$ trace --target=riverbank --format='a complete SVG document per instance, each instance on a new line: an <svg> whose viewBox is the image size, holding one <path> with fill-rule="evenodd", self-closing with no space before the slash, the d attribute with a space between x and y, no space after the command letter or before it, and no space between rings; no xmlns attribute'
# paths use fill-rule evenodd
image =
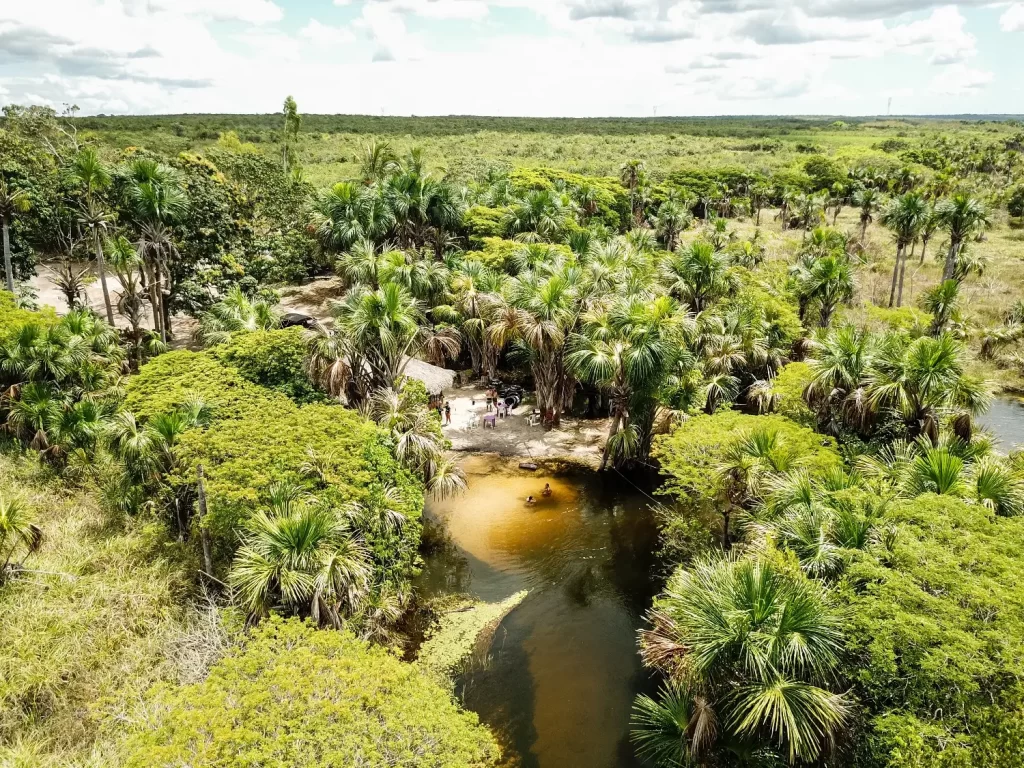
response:
<svg viewBox="0 0 1024 768"><path fill-rule="evenodd" d="M469 385L445 394L451 408L451 423L443 427L445 437L452 442L452 450L468 453L490 453L527 459L549 459L562 458L596 468L600 463L604 440L609 426L609 419L581 419L570 416L563 417L558 427L547 429L535 419L531 420L535 404L529 398L507 417L495 419L493 428L483 426L487 411L485 389L475 385Z"/></svg>

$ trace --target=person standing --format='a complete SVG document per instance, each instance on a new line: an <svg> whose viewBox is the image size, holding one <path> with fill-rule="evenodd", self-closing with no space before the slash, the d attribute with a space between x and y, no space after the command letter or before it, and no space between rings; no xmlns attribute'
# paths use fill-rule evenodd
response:
<svg viewBox="0 0 1024 768"><path fill-rule="evenodd" d="M450 402L446 401L444 406L445 420L445 425L451 425L451 411L452 411L451 407Z"/></svg>

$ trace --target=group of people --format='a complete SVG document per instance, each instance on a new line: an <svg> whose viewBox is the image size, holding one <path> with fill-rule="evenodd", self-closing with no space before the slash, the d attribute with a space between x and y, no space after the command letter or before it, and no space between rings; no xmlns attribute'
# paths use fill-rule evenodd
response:
<svg viewBox="0 0 1024 768"><path fill-rule="evenodd" d="M549 483L546 483L541 493L542 497L550 497L553 491L552 490ZM529 495L526 500L527 505L532 505L536 503L536 499L533 495Z"/></svg>
<svg viewBox="0 0 1024 768"><path fill-rule="evenodd" d="M494 410L499 418L504 418L510 415L510 407L500 397L496 389L492 387L486 390L486 409L488 413Z"/></svg>

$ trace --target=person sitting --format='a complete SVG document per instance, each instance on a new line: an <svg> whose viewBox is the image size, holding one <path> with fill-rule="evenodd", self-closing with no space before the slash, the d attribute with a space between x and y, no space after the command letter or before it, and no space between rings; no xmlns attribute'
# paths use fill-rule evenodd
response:
<svg viewBox="0 0 1024 768"><path fill-rule="evenodd" d="M543 497L550 497L552 494L552 490L550 484L546 483L542 493Z"/></svg>
<svg viewBox="0 0 1024 768"><path fill-rule="evenodd" d="M536 502L535 497L531 495L529 496L528 496L526 500L526 504L531 505L535 504Z"/></svg>

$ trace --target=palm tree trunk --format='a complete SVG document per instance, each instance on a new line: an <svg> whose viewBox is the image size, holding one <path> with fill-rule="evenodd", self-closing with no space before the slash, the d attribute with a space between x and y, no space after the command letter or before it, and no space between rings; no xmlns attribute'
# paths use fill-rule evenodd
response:
<svg viewBox="0 0 1024 768"><path fill-rule="evenodd" d="M895 304L896 294L900 267L905 247L901 243L898 247L893 273L888 307L893 308Z"/></svg>
<svg viewBox="0 0 1024 768"><path fill-rule="evenodd" d="M925 260L927 245L930 238L928 237L922 237L922 249L920 257L919 265L923 265Z"/></svg>
<svg viewBox="0 0 1024 768"><path fill-rule="evenodd" d="M605 471L610 455L610 447L613 437L617 434L622 418L622 410L617 405L609 430L604 448L602 460L600 467L600 471Z"/></svg>
<svg viewBox="0 0 1024 768"><path fill-rule="evenodd" d="M911 248L909 256L905 255L901 262L896 306L901 308L902 302L905 273L907 262L910 258L913 258L916 247L916 240Z"/></svg>
<svg viewBox="0 0 1024 768"><path fill-rule="evenodd" d="M10 247L9 232L9 224L8 220L5 216L2 221L2 229L3 251L6 283L7 291L14 293L13 270Z"/></svg>
<svg viewBox="0 0 1024 768"><path fill-rule="evenodd" d="M160 307L160 297L157 285L157 280L154 274L155 269L159 269L154 264L149 263L144 267L148 273L147 279L153 317L154 331L160 334L161 338L166 339L162 329L162 311Z"/></svg>
<svg viewBox="0 0 1024 768"><path fill-rule="evenodd" d="M213 570L209 533L203 525L203 521L207 513L207 502L206 498L203 468L202 464L197 465L197 497L198 515L197 519L199 524L203 558L204 568L207 575L212 576Z"/></svg>
<svg viewBox="0 0 1024 768"><path fill-rule="evenodd" d="M960 242L955 237L951 237L950 247L946 257L943 274L943 281L952 279L954 275L959 254L960 246Z"/></svg>
<svg viewBox="0 0 1024 768"><path fill-rule="evenodd" d="M759 206L756 211L755 227L756 226L760 227L761 221L761 209Z"/></svg>
<svg viewBox="0 0 1024 768"><path fill-rule="evenodd" d="M860 241L863 245L866 237L866 231L868 224L867 218L862 216L861 221L861 230Z"/></svg>
<svg viewBox="0 0 1024 768"><path fill-rule="evenodd" d="M93 226L94 234L96 258L100 279L108 323L114 328L114 316L107 283L104 257L99 229Z"/></svg>

